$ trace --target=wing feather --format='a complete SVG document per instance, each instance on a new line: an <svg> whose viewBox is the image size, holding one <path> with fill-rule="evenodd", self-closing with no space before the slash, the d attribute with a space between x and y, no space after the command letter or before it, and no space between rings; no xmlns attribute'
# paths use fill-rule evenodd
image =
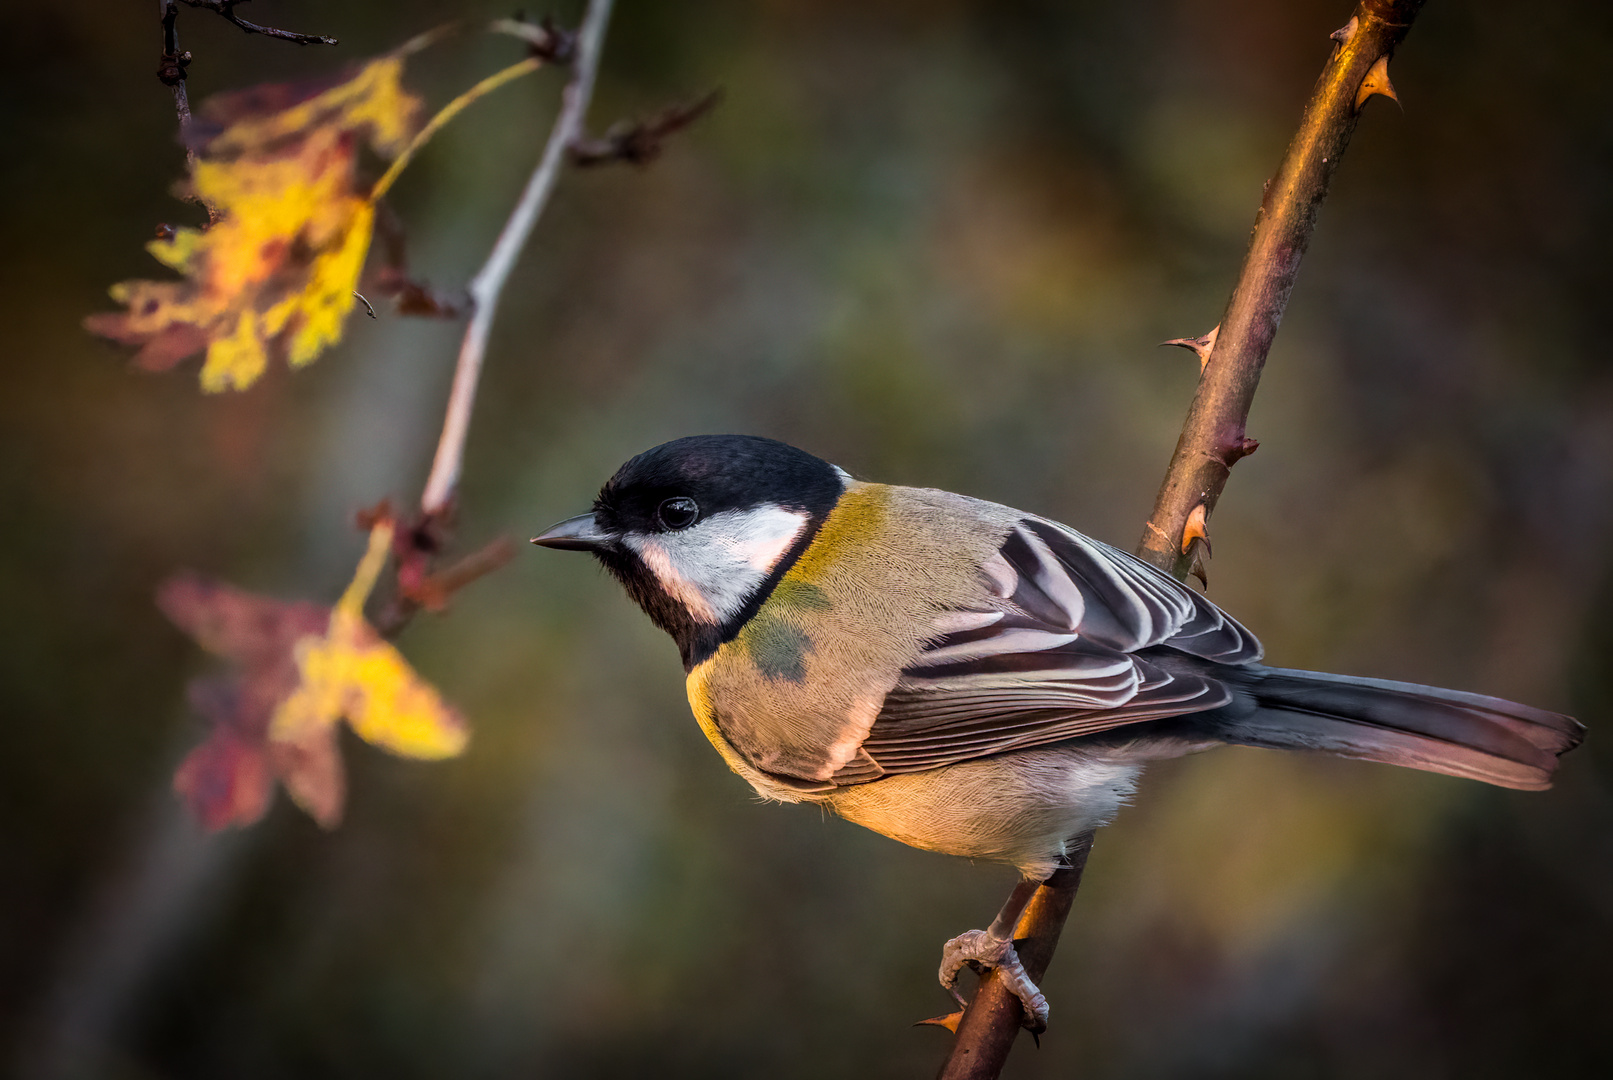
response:
<svg viewBox="0 0 1613 1080"><path fill-rule="evenodd" d="M1170 671L1135 654L1160 645L1225 664L1254 664L1263 653L1255 637L1199 594L1143 561L1048 520L1026 517L1012 529L998 551L981 568L984 587L980 609L943 612L936 620L936 634L887 696L856 760L832 777L835 784L860 783L890 774L921 771L975 758L1072 739L1130 725L1220 707L1233 701L1232 689L1207 674Z"/></svg>

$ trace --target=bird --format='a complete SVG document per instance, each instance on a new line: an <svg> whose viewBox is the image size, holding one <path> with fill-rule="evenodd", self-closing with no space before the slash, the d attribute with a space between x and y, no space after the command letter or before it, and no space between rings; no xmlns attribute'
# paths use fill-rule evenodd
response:
<svg viewBox="0 0 1613 1080"><path fill-rule="evenodd" d="M693 716L727 765L767 800L818 804L853 822L916 848L1012 865L1022 877L988 929L967 931L944 944L938 981L963 1005L956 983L962 967L1000 968L1033 1033L1046 1029L1049 1006L1018 960L1012 932L1036 888L1066 861L1075 844L1116 817L1146 764L1227 744L1335 754L1530 790L1549 788L1559 757L1582 741L1584 726L1567 716L1475 693L1267 666L1257 637L1201 594L1150 564L1045 517L946 491L868 482L787 443L752 435L703 435L668 441L630 459L604 484L589 512L565 520L532 539L536 546L590 552L680 649Z"/></svg>

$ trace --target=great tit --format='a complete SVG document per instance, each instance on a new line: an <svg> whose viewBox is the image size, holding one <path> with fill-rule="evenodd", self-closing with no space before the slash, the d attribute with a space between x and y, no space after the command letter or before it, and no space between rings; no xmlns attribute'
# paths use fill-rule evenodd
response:
<svg viewBox="0 0 1613 1080"><path fill-rule="evenodd" d="M729 435L682 438L631 458L603 487L591 512L561 522L531 542L548 547L592 552L681 651L693 715L726 763L767 799L821 804L854 822L917 848L1012 864L1024 878L989 931L969 931L944 947L940 981L962 1003L954 984L963 963L1003 967L1034 1031L1044 1028L1048 1007L1012 951L1013 928L1032 891L1060 865L1073 840L1109 822L1134 790L1142 764L1227 744L1325 752L1532 790L1548 788L1560 755L1580 743L1584 727L1567 716L1472 693L1264 666L1257 638L1200 594L1145 562L1053 521L993 503L936 490L860 482L834 465L776 440Z"/></svg>

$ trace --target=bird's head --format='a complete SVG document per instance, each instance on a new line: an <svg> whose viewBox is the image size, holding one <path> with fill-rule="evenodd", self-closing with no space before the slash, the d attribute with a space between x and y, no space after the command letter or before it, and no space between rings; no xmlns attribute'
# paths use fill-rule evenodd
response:
<svg viewBox="0 0 1613 1080"><path fill-rule="evenodd" d="M539 546L592 552L654 622L677 640L686 668L692 668L738 632L809 543L842 494L851 477L837 467L786 444L752 435L693 436L662 444L627 461L603 487L591 512L561 522L531 541Z"/></svg>

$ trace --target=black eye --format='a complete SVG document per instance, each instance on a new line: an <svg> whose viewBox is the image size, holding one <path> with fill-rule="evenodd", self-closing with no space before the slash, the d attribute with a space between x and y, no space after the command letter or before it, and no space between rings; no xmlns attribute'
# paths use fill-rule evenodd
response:
<svg viewBox="0 0 1613 1080"><path fill-rule="evenodd" d="M657 516L663 527L669 530L679 530L687 528L695 523L699 515L699 506L692 498L679 496L663 501L657 511Z"/></svg>

